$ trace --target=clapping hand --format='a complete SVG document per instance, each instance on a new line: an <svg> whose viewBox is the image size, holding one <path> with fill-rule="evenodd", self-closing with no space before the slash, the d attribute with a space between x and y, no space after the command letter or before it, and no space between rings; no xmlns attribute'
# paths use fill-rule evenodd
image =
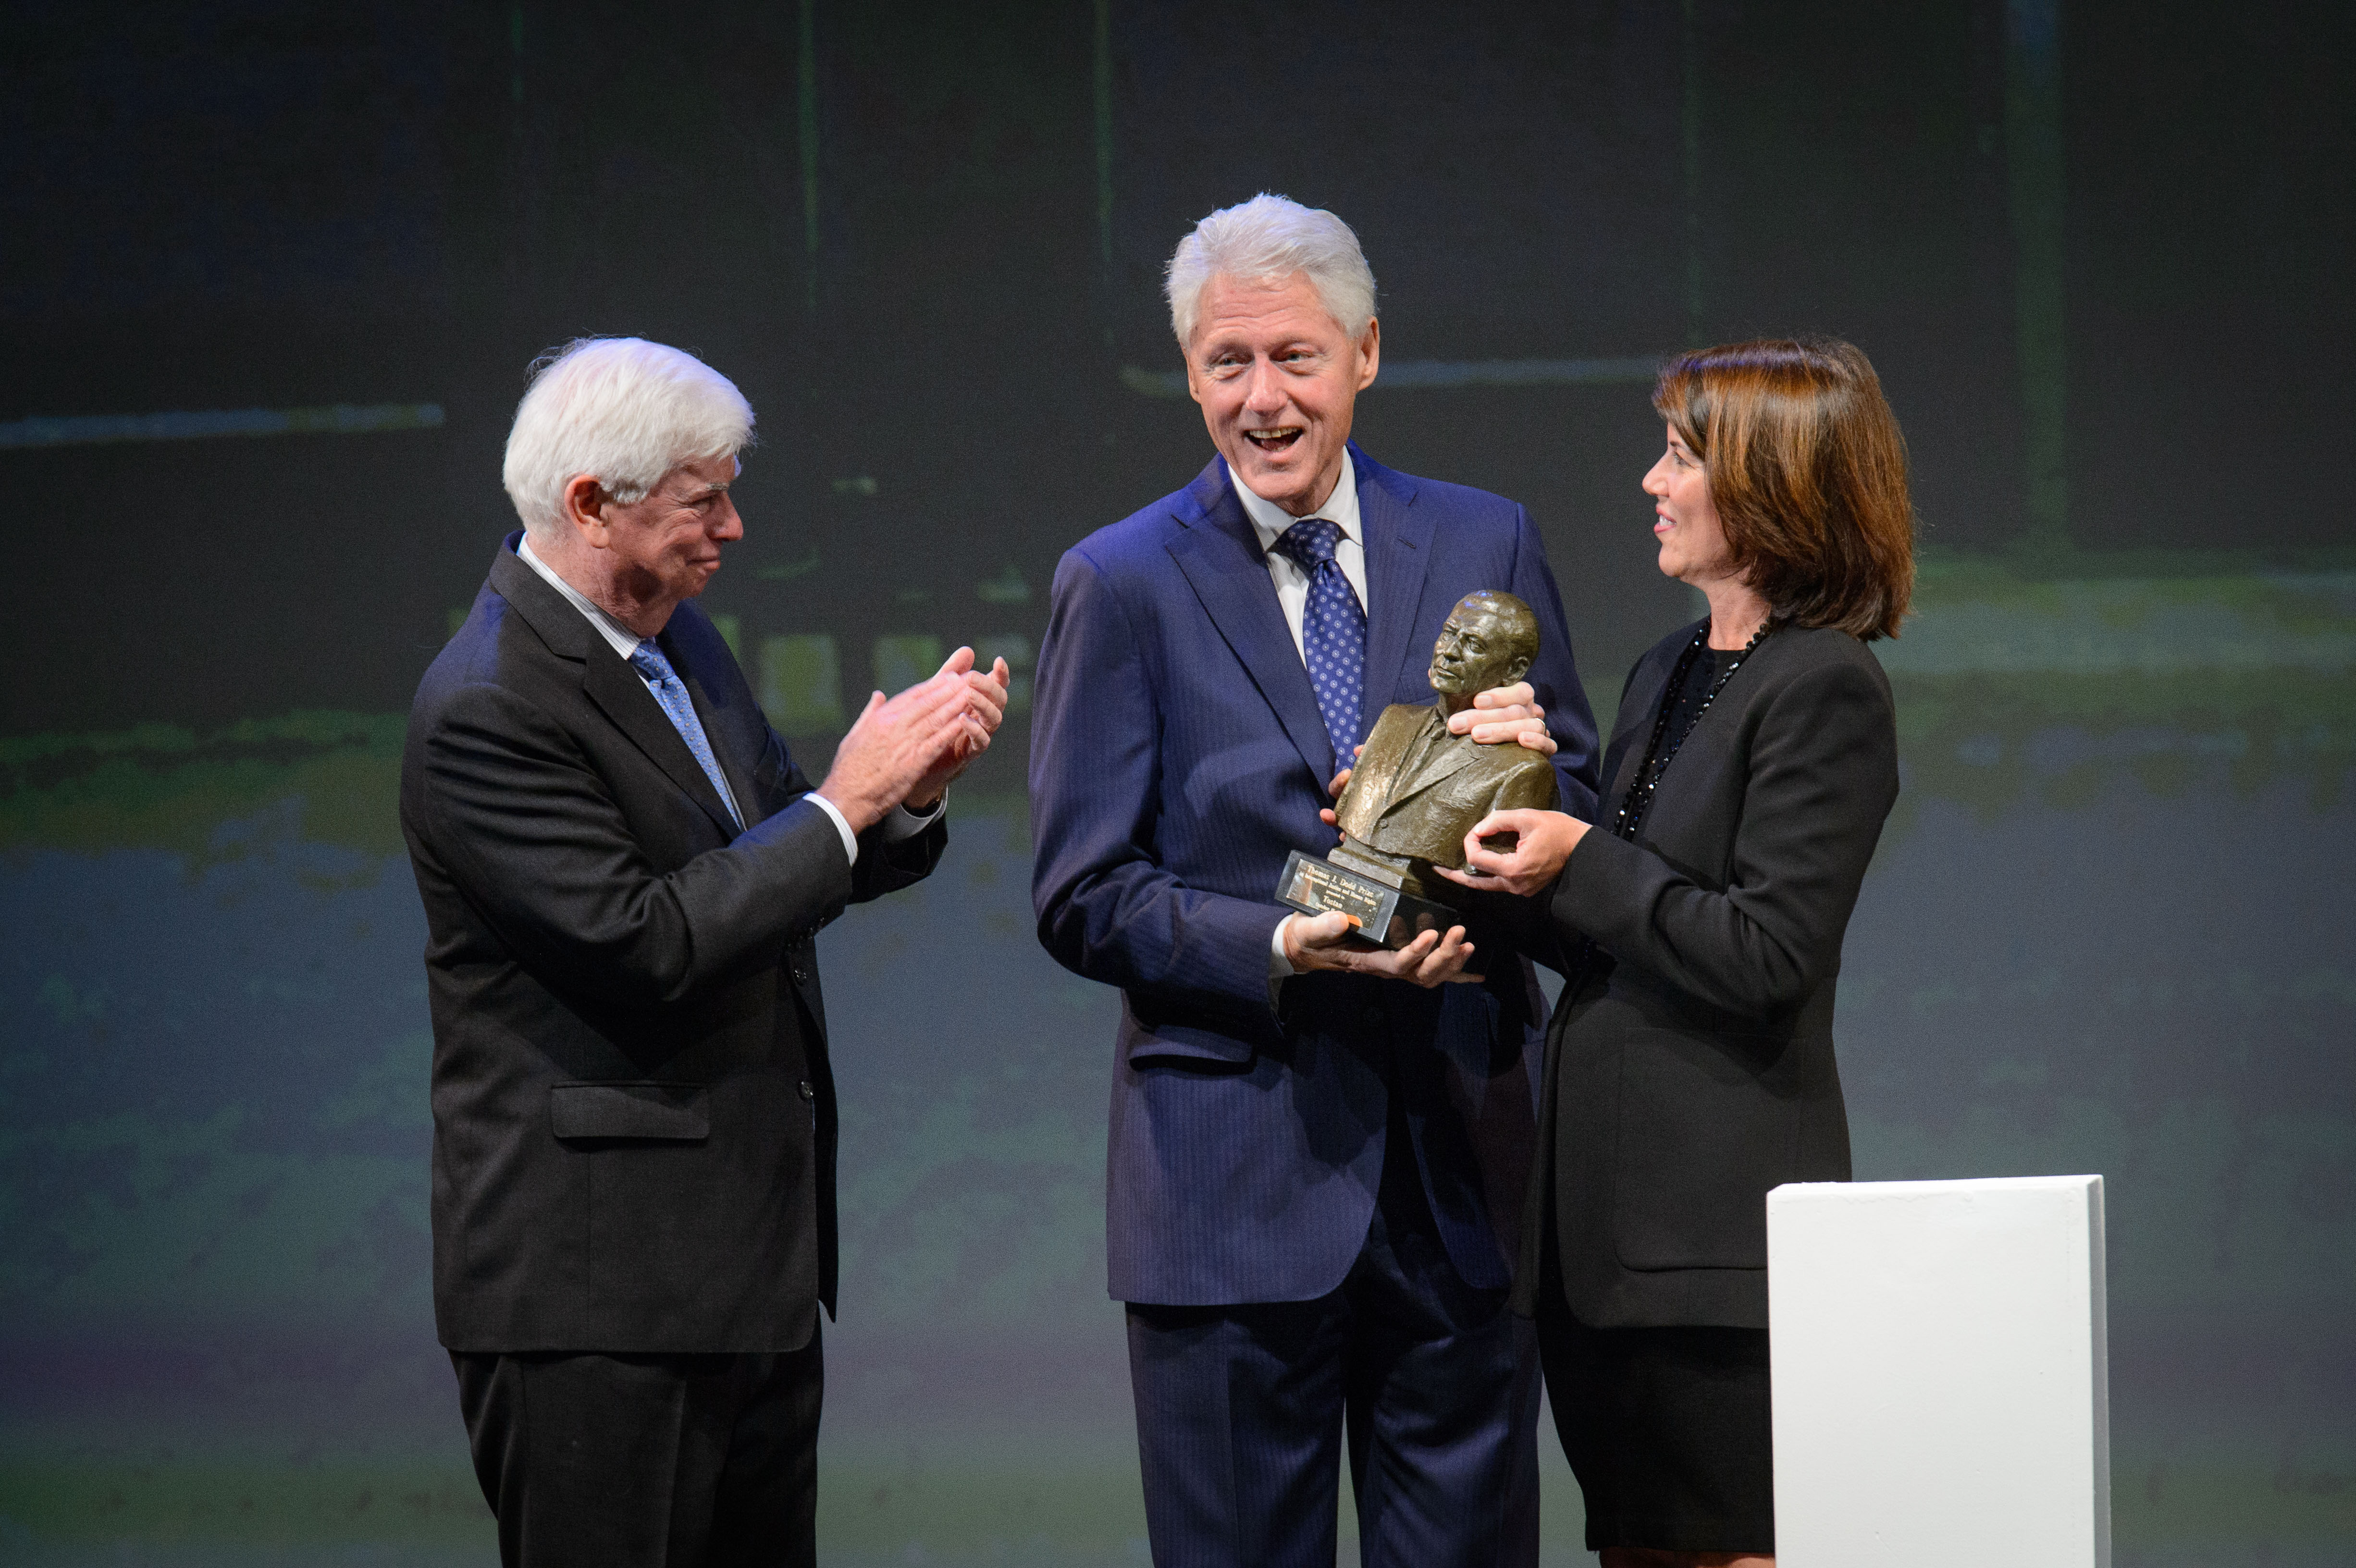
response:
<svg viewBox="0 0 2356 1568"><path fill-rule="evenodd" d="M971 648L960 648L949 656L934 680L956 676L965 684L967 703L966 724L935 766L910 790L905 803L917 810L926 809L938 800L948 785L990 746L991 738L1001 725L1008 700L1010 671L1004 658L998 658L988 673L973 670L974 657Z"/></svg>
<svg viewBox="0 0 2356 1568"><path fill-rule="evenodd" d="M935 676L887 700L876 691L839 745L832 766L816 791L841 811L854 832L862 832L903 802L923 810L937 801L948 785L987 745L1002 720L1006 698L1007 666L1001 658L986 675L974 671L972 649L959 648Z"/></svg>

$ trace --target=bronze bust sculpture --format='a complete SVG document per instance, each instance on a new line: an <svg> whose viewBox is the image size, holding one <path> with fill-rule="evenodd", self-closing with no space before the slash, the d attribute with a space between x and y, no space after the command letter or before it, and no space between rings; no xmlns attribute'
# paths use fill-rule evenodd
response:
<svg viewBox="0 0 2356 1568"><path fill-rule="evenodd" d="M1341 908L1360 921L1366 939L1397 947L1429 925L1445 929L1456 911L1435 895L1463 896L1454 886L1429 874L1433 866L1462 866L1465 832L1491 812L1519 808L1551 810L1558 800L1552 759L1518 743L1483 746L1447 730L1448 716L1470 706L1476 693L1521 681L1538 652L1537 622L1526 604L1510 594L1484 589L1467 596L1452 609L1435 645L1429 678L1438 699L1431 704L1393 704L1383 711L1365 746L1335 810L1344 841L1321 864L1295 854L1280 886L1280 901L1310 913Z"/></svg>

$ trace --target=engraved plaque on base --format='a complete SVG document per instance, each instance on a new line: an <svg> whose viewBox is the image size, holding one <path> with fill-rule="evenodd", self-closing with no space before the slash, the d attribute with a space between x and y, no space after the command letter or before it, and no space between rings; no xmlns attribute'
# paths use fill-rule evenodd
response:
<svg viewBox="0 0 2356 1568"><path fill-rule="evenodd" d="M1336 910L1344 913L1361 940L1373 940L1388 929L1401 891L1320 859L1313 859L1296 850L1290 854L1279 886L1278 901L1312 917Z"/></svg>
<svg viewBox="0 0 2356 1568"><path fill-rule="evenodd" d="M1278 901L1312 917L1337 909L1353 922L1352 939L1372 946L1399 949L1428 929L1444 931L1465 921L1452 908L1404 892L1402 888L1327 859L1317 859L1294 850L1289 856L1278 889Z"/></svg>

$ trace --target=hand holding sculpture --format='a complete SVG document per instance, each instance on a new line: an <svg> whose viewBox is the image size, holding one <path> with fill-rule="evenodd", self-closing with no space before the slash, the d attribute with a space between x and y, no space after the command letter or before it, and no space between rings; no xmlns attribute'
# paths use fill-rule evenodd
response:
<svg viewBox="0 0 2356 1568"><path fill-rule="evenodd" d="M1468 596L1452 609L1435 644L1429 679L1438 697L1432 704L1394 704L1385 709L1357 757L1329 820L1341 831L1344 842L1321 863L1294 854L1279 886L1280 900L1311 916L1339 910L1353 918L1358 939L1398 950L1422 933L1449 930L1456 913L1434 895L1446 890L1438 872L1463 865L1465 835L1476 823L1498 811L1551 809L1558 796L1549 745L1482 744L1450 721L1472 710L1476 695L1517 687L1539 650L1536 618L1523 601L1507 593L1483 590ZM1521 687L1499 714L1540 715L1532 693Z"/></svg>
<svg viewBox="0 0 2356 1568"><path fill-rule="evenodd" d="M1435 644L1429 679L1438 697L1432 705L1395 704L1384 710L1361 752L1335 811L1336 825L1345 836L1336 861L1370 860L1402 875L1407 891L1430 897L1431 868L1462 866L1465 833L1485 815L1510 809L1550 809L1556 802L1555 772L1547 753L1523 745L1484 746L1451 729L1450 717L1471 709L1477 693L1518 683L1538 652L1537 619L1525 603L1508 593L1483 591L1467 596L1451 613Z"/></svg>

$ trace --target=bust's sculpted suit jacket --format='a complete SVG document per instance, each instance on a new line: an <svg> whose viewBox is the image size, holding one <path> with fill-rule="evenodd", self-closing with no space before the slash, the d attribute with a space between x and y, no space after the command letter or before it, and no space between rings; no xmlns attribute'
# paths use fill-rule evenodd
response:
<svg viewBox="0 0 2356 1568"><path fill-rule="evenodd" d="M1462 865L1462 832L1492 812L1515 809L1553 810L1557 800L1555 769L1547 757L1517 744L1482 746L1447 732L1445 714L1434 704L1396 704L1385 710L1365 744L1336 811L1342 831L1377 851L1447 866Z"/></svg>

